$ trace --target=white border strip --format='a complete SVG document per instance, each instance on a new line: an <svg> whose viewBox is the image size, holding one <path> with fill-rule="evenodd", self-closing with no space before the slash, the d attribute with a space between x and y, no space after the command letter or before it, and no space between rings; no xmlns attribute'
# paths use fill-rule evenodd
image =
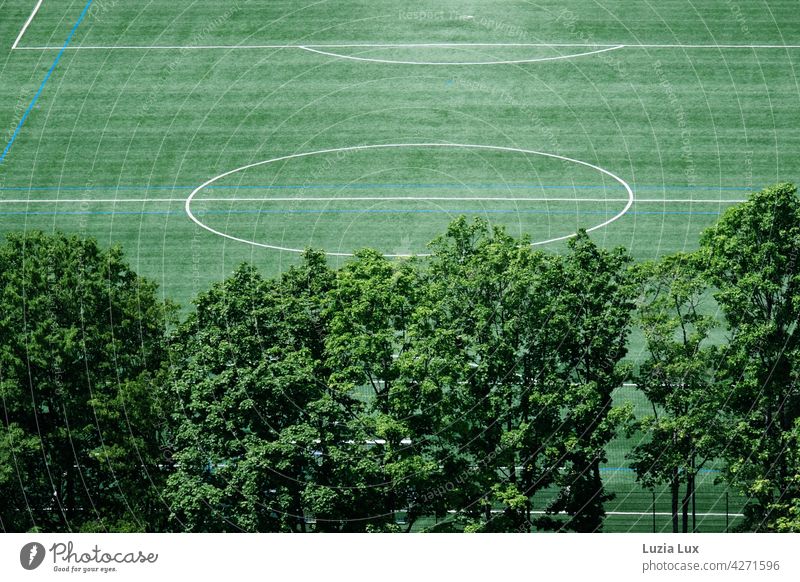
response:
<svg viewBox="0 0 800 582"><path fill-rule="evenodd" d="M664 516L672 516L673 514L669 512L658 511L654 512L650 511L639 512L629 511L607 511L605 515L618 516ZM726 515L733 518L744 517L743 513L706 512L705 512L697 512L693 515L700 517L725 517ZM538 510L533 510L529 513L536 515L552 515L562 517L568 516L564 513L550 513L546 511ZM491 514L501 514L505 512L505 509L492 509ZM455 514L459 512L458 510L448 510L448 514Z"/></svg>
<svg viewBox="0 0 800 582"><path fill-rule="evenodd" d="M454 48L485 47L517 47L562 48L566 47L612 49L622 48L643 49L712 49L716 50L745 49L757 50L762 49L800 49L800 44L751 44L747 45L729 44L629 44L573 43L396 43L364 43L360 44L306 44L302 45L282 44L238 45L109 45L92 46L84 45L69 46L65 50L226 50L299 49L303 50L316 49L375 48ZM31 46L19 47L15 46L14 50L42 51L49 50L61 50L62 47L50 46Z"/></svg>
<svg viewBox="0 0 800 582"><path fill-rule="evenodd" d="M196 202L300 202L397 201L465 201L488 202L496 201L503 202L571 202L594 203L626 203L628 198L528 198L488 197L293 197L265 198L247 197L233 197L231 198L204 198ZM0 199L0 204L72 204L95 203L164 203L185 202L185 198L103 198L99 199L87 198L80 199ZM737 204L747 202L747 199L640 199L636 198L633 203L718 204Z"/></svg>
<svg viewBox="0 0 800 582"><path fill-rule="evenodd" d="M13 45L11 50L16 50L19 43L23 37L27 29L38 12L44 0L38 0L38 2L22 28Z"/></svg>

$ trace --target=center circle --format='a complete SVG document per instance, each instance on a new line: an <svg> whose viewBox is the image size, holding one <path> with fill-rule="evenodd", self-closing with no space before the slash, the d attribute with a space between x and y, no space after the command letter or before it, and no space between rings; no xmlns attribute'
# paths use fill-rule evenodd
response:
<svg viewBox="0 0 800 582"><path fill-rule="evenodd" d="M592 232L607 226L624 216L631 208L635 200L633 190L625 180L605 169L591 163L555 154L520 148L470 144L424 143L402 143L400 144L376 144L327 149L288 155L270 159L246 165L215 176L193 190L185 201L185 211L190 220L200 227L211 233L233 241L261 248L285 252L302 253L304 249L294 248L268 244L242 238L212 228L197 217L192 210L192 204L196 196L210 186L226 177L258 167L299 158L368 150L382 150L406 148L443 148L514 153L539 156L579 165L588 168L611 178L622 186L627 194L627 202L622 210L602 223L586 228L586 232ZM566 240L575 237L576 233L566 235L531 243L531 246L539 246ZM325 255L337 257L352 257L353 253L331 252L325 251ZM407 257L411 254L385 254L387 258ZM415 256L429 256L423 253Z"/></svg>

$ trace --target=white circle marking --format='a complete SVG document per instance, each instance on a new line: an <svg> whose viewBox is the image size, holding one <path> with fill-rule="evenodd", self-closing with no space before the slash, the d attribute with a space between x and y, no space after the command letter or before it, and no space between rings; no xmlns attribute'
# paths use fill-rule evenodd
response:
<svg viewBox="0 0 800 582"><path fill-rule="evenodd" d="M631 208L635 200L633 191L626 181L609 171L591 163L555 154L511 147L467 144L421 143L408 143L404 144L378 144L326 149L283 156L246 165L213 177L192 191L185 201L185 212L195 224L212 233L230 240L262 248L287 252L302 253L303 249L277 246L258 242L233 236L210 227L197 218L190 207L196 195L209 186L226 177L249 169L281 161L333 153L369 150L375 149L410 148L453 148L487 150L534 155L570 162L590 168L610 177L623 186L628 195L627 203L623 209L611 218L585 231L592 232L607 226L624 216ZM531 246L540 246L576 237L576 233L531 243ZM328 256L351 257L353 253L325 252ZM390 258L410 257L410 255L385 254ZM420 257L430 256L425 254L419 254Z"/></svg>

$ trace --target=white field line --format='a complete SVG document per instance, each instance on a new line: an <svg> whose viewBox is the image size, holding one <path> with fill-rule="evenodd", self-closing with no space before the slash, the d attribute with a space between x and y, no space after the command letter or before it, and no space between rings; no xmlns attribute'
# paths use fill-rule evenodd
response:
<svg viewBox="0 0 800 582"><path fill-rule="evenodd" d="M233 198L209 198L195 199L196 203L211 202L325 202L348 201L470 201L531 202L577 202L600 203L628 203L628 198L519 198L497 197L295 197L264 198L260 197L235 197ZM104 198L98 199L85 198L81 199L0 199L0 204L56 204L101 203L162 203L185 202L186 198ZM633 203L677 203L700 204L737 204L746 202L745 198L737 200L731 199L635 199Z"/></svg>
<svg viewBox="0 0 800 582"><path fill-rule="evenodd" d="M253 163L225 172L210 179L196 188L186 199L184 206L185 212L192 222L211 233L233 241L262 248L285 252L302 253L304 249L299 249L262 243L234 236L210 227L195 216L191 209L192 201L198 193L220 180L236 173L273 163L333 153L410 148L451 148L535 155L568 162L589 168L611 178L624 188L628 196L627 202L621 211L603 222L586 229L587 233L606 227L625 215L633 205L635 197L632 189L626 181L608 170L591 163L555 154L519 148L471 144L441 143L393 143L391 144L377 144L335 148L288 155ZM544 245L573 238L577 234L572 234L534 242L530 246ZM353 253L325 252L329 256L351 257ZM385 257L396 258L409 256L388 254Z"/></svg>
<svg viewBox="0 0 800 582"><path fill-rule="evenodd" d="M299 48L318 54L326 56L348 60L386 64L415 65L438 66L465 66L523 64L570 59L598 54L623 48L625 48L621 45L613 46L590 51L566 55L525 59L511 60L481 61L464 62L442 61L405 61L389 59L381 59L369 57L361 57L343 54L312 48L307 45Z"/></svg>
<svg viewBox="0 0 800 582"><path fill-rule="evenodd" d="M755 50L762 49L800 49L800 44L643 44L629 44L617 43L613 44L593 43L359 43L357 44L306 44L302 45L290 44L221 45L102 45L98 46L82 45L69 46L66 50L226 50L299 49L303 50L320 49L317 53L325 49L362 48L458 48L481 47L512 47L523 48L527 47L550 48L598 48L608 50L620 48L645 49L705 49L724 50L747 49ZM61 50L62 47L50 46L15 46L14 50L42 51L47 50Z"/></svg>
<svg viewBox="0 0 800 582"><path fill-rule="evenodd" d="M699 517L725 517L726 515L730 517L744 517L744 514L740 513L709 512L697 512L695 515ZM655 514L651 511L644 512L622 511L607 511L606 515L633 516L651 516ZM655 512L656 516L670 516L674 514L669 512ZM506 510L494 509L490 511L493 514L499 514L504 512ZM534 510L531 514L543 515L547 514L547 512ZM448 510L448 513L453 514L457 513L457 510ZM555 513L554 515L562 515L564 514Z"/></svg>
<svg viewBox="0 0 800 582"><path fill-rule="evenodd" d="M17 50L18 45L25 33L41 6L44 0L38 0L38 1L32 12L23 26L19 34L14 42L12 46L12 50Z"/></svg>

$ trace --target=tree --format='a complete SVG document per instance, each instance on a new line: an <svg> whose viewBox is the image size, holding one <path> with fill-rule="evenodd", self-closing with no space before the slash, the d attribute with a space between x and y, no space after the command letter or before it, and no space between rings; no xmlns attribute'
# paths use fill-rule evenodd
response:
<svg viewBox="0 0 800 582"><path fill-rule="evenodd" d="M336 282L321 253L308 251L299 267L293 267L277 280L265 280L254 267L243 265L228 279L197 298L195 311L174 335L172 368L166 391L176 404L173 412L175 472L169 477L166 493L175 520L185 531L358 531L391 529L394 517L386 508L381 461L364 419L365 404L354 397L351 383L337 380L325 360L330 317L324 305Z"/></svg>
<svg viewBox="0 0 800 582"><path fill-rule="evenodd" d="M0 524L5 531L152 531L162 529L166 512L159 496L164 475L161 453L161 403L154 396L154 378L165 358L165 327L170 324L174 308L159 301L155 284L136 275L127 265L119 248L101 249L94 240L64 235L31 232L10 235L0 250L0 396L3 430L0 442Z"/></svg>
<svg viewBox="0 0 800 582"><path fill-rule="evenodd" d="M448 520L450 527L476 531L530 530L531 524L531 498L553 479L546 441L558 414L557 406L547 403L547 382L535 382L540 371L534 364L541 352L536 342L542 342L542 304L546 302L544 288L538 280L537 268L547 263L545 256L480 220L469 223L462 217L431 245L432 256L423 275L422 292L409 328L410 344L400 358L399 404L429 454L443 471L429 485L433 494L424 496L438 517L445 518L449 509L457 512Z"/></svg>
<svg viewBox="0 0 800 582"><path fill-rule="evenodd" d="M172 515L183 531L302 531L305 527L301 497L302 467L270 465L264 450L283 430L296 424L320 390L315 376L322 339L319 335L317 299L327 288L330 273L310 255L303 266L291 269L284 277L285 289L277 282L264 280L254 267L243 265L229 278L197 297L194 311L172 336L170 374L164 388L166 400L172 401L171 420L175 470L168 480L165 495L171 506Z"/></svg>
<svg viewBox="0 0 800 582"><path fill-rule="evenodd" d="M326 363L331 371L330 384L347 393L366 388L370 391L360 417L359 438L380 444L374 447L374 461L380 465L383 478L381 487L371 487L372 506L381 498L385 514L403 511L406 530L410 530L421 515L436 512L437 503L428 503L425 495L441 477L441 471L425 445L431 426L417 423L419 416L412 414L419 402L398 383L402 373L402 362L409 345L409 327L424 286L418 263L412 260L390 261L377 251L365 250L356 253L356 257L336 273L336 282L326 300L326 313L330 322L326 345Z"/></svg>
<svg viewBox="0 0 800 582"><path fill-rule="evenodd" d="M636 286L630 264L632 259L623 249L605 250L596 246L583 230L568 243L569 251L556 263L557 268L550 277L550 283L556 291L552 301L550 323L557 325L552 351L558 363L553 382L558 384L562 412L558 433L558 442L563 443L561 466L556 482L560 487L559 494L548 507L548 513L565 513L572 517L563 525L542 519L543 526L582 532L600 532L605 514L604 503L613 497L605 491L600 473L600 464L606 461L605 448L631 416L631 405L613 406L612 393L621 384L629 371L622 361L627 352L627 341L632 319Z"/></svg>
<svg viewBox="0 0 800 582"><path fill-rule="evenodd" d="M771 508L777 516L774 521L770 523L771 528L778 532L800 533L800 495L785 496ZM793 430L784 434L787 456L787 463L791 477L789 479L789 485L796 490L800 487L800 418L795 423Z"/></svg>
<svg viewBox="0 0 800 582"><path fill-rule="evenodd" d="M719 411L722 403L715 379L715 366L718 349L709 343L709 334L716 324L708 305L709 291L693 255L678 254L641 266L643 290L637 317L646 341L648 357L641 365L637 380L639 388L651 403L653 414L640 420L634 428L649 435L649 439L633 448L630 455L637 478L648 488L667 482L670 488L673 533L679 531L679 513L682 514L682 532L689 531L689 508L691 503L692 531L696 529L695 504L696 478L698 471L718 454L722 418ZM685 494L679 502L680 486L685 485Z"/></svg>
<svg viewBox="0 0 800 582"><path fill-rule="evenodd" d="M703 233L699 251L707 281L717 289L715 296L723 311L729 331L728 344L723 354L722 375L726 390L726 407L732 417L723 454L727 462L726 477L730 483L740 488L749 499L744 527L758 531L775 529L776 522L784 517L788 502L800 494L791 469L792 446L787 438L800 415L800 392L797 381L798 322L800 318L800 200L795 187L789 184L780 184L751 195L748 201L725 212L718 224Z"/></svg>
<svg viewBox="0 0 800 582"><path fill-rule="evenodd" d="M343 385L368 386L372 391L376 409L385 414L389 411L388 399L398 374L397 358L407 345L407 328L417 301L419 283L414 263L408 261L393 263L375 250L362 250L336 274L336 282L326 299L326 313L331 326L326 340L325 353L333 382Z"/></svg>

